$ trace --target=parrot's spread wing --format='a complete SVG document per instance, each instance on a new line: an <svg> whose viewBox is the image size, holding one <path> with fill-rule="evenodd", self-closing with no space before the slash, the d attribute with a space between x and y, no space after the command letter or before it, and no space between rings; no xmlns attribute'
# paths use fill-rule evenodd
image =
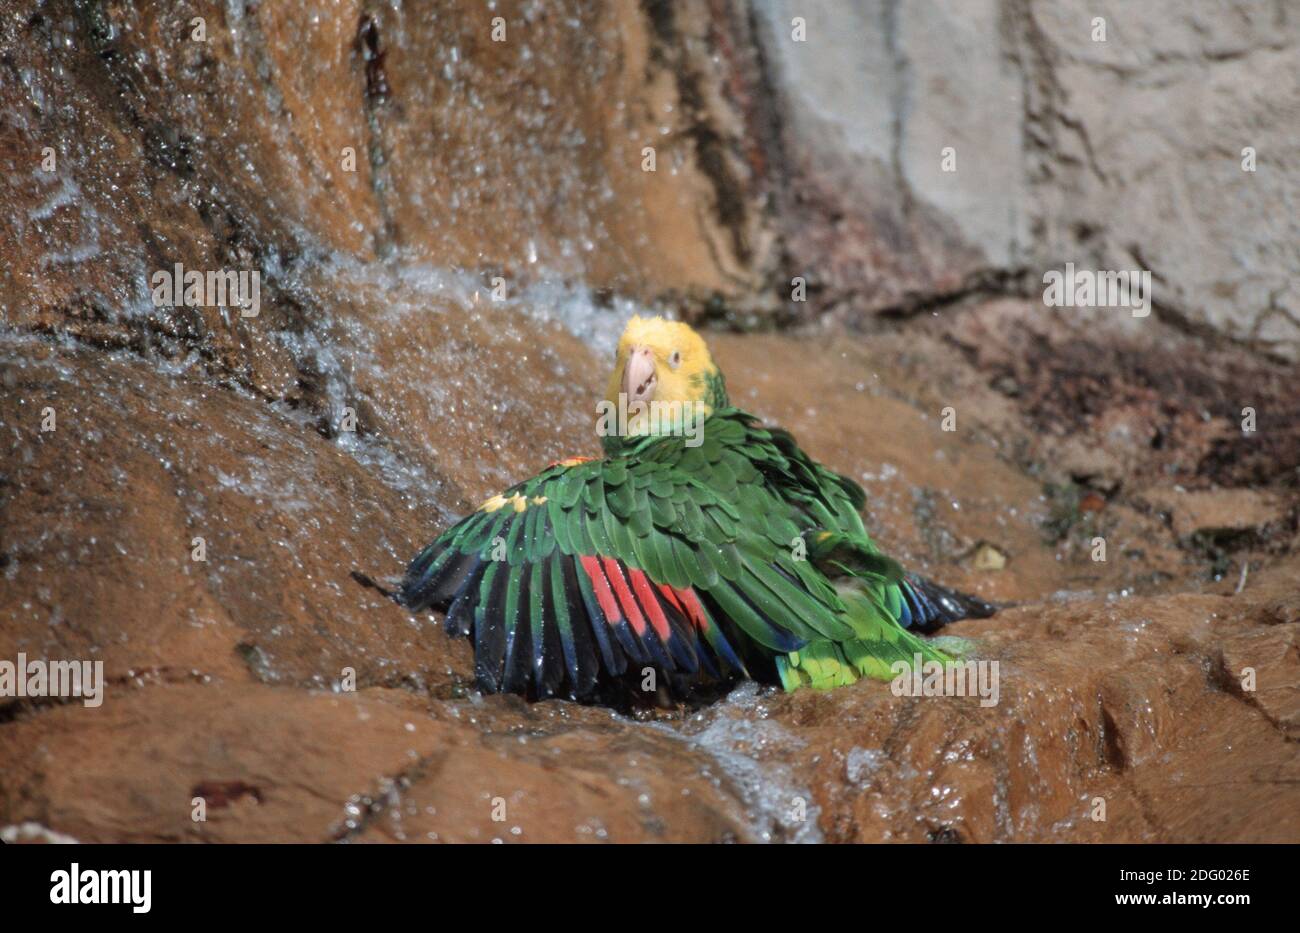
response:
<svg viewBox="0 0 1300 933"><path fill-rule="evenodd" d="M768 440L770 450L756 451L746 417L714 417L707 420L703 443L691 448L682 437L651 438L617 458L555 466L493 498L440 536L411 563L401 593L406 606L443 608L449 632L474 636L477 675L485 690L587 697L603 671L616 676L649 664L667 673L706 680L740 674L815 640L853 638L838 592L795 544L811 526L805 514L840 509L834 501L818 504L814 495L794 509L774 490L766 472L799 470ZM803 488L792 471L790 484Z"/></svg>

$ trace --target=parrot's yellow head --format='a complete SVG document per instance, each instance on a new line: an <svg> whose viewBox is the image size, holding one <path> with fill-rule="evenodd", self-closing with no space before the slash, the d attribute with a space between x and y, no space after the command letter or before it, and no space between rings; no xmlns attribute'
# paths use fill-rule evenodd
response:
<svg viewBox="0 0 1300 933"><path fill-rule="evenodd" d="M704 340L687 324L658 317L648 318L633 316L627 324L618 344L615 365L607 387L606 400L617 404L621 392L626 397L628 405L644 402L700 402L712 408L725 406L726 398L722 375L714 363Z"/></svg>
<svg viewBox="0 0 1300 933"><path fill-rule="evenodd" d="M658 317L646 318L634 315L626 326L618 345L614 369L608 383L604 406L628 413L626 435L680 433L683 418L701 420L715 410L728 404L724 380L701 336L687 324Z"/></svg>

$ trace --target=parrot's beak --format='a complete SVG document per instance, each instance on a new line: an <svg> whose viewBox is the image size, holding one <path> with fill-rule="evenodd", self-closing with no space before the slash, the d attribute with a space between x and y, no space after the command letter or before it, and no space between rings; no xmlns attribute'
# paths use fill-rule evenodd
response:
<svg viewBox="0 0 1300 933"><path fill-rule="evenodd" d="M641 405L650 401L656 387L657 379L654 355L649 348L635 345L631 349L624 369L621 390L626 397L629 411L638 410Z"/></svg>

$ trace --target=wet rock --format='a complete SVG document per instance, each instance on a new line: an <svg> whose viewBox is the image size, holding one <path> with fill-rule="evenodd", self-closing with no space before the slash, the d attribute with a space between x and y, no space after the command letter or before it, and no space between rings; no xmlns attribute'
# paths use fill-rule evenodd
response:
<svg viewBox="0 0 1300 933"><path fill-rule="evenodd" d="M554 708L522 715L505 700L429 704L404 691L372 689L342 694L213 681L206 685L163 684L119 687L97 717L67 705L5 725L7 746L16 754L0 792L0 810L6 822L25 813L66 829L80 841L180 842L468 841L541 842L729 841L750 839L741 808L706 775L708 764L678 741L593 710Z"/></svg>
<svg viewBox="0 0 1300 933"><path fill-rule="evenodd" d="M364 796L377 802L356 826L336 828L336 836L358 842L626 842L649 841L708 842L760 841L736 789L705 752L691 748L669 733L646 728L601 711L548 703L529 709L509 700L497 699L475 706L466 704L435 715L470 723L461 730L470 734L457 743L446 743L408 769L397 784L387 783Z"/></svg>
<svg viewBox="0 0 1300 933"><path fill-rule="evenodd" d="M1274 725L1292 737L1300 732L1300 664L1297 660L1297 637L1300 633L1300 624L1288 623L1262 630L1244 633L1227 640L1222 647L1222 674L1227 685L1244 699L1257 705Z"/></svg>
<svg viewBox="0 0 1300 933"><path fill-rule="evenodd" d="M7 78L0 90L7 225L0 227L0 305L8 324L67 333L110 345L199 344L209 365L273 397L294 396L297 366L284 346L266 338L268 330L302 331L323 308L299 304L281 292L282 280L331 257L367 262L377 258L499 275L514 295L531 283L572 283L644 298L672 294L700 303L715 293L754 288L752 268L769 249L757 227L740 129L728 129L722 72L702 4L661 37L639 4L573 2L541 8L517 1L486 11L447 1L419 16L342 6L211 5L194 9L57 2L20 4L1 24ZM178 262L195 270L256 269L265 279L264 306L256 322L212 308L159 308L151 301L150 276ZM654 172L644 169L647 146L655 151ZM504 23L502 42L492 38L496 16Z"/></svg>
<svg viewBox="0 0 1300 933"><path fill-rule="evenodd" d="M351 667L359 684L409 684L423 690L465 678L464 655L426 622L404 612L377 590L363 586L350 574L389 575L417 548L436 514L435 484L403 494L375 479L372 469L290 416L254 398L165 372L137 358L50 347L29 338L3 344L0 425L9 454L4 463L3 485L5 598L0 603L0 656L101 658L110 681L234 679L329 687ZM44 411L54 413L53 431L41 431Z"/></svg>
<svg viewBox="0 0 1300 933"><path fill-rule="evenodd" d="M1268 624L1288 624L1300 622L1300 593L1284 596L1263 605L1260 618Z"/></svg>
<svg viewBox="0 0 1300 933"><path fill-rule="evenodd" d="M1110 496L1118 488L1174 482L1190 489L1293 486L1300 460L1300 415L1292 385L1295 367L1275 364L1246 349L1191 337L1155 320L1135 329L1124 321L1094 313L1049 313L1031 301L996 300L970 303L931 320L918 320L915 330L955 347L980 375L978 383L936 384L933 391L997 435L1015 435L1013 409L1028 417L1032 428L1015 455L1056 483L1079 482ZM939 363L939 354L912 341L916 372ZM965 370L951 367L945 355L941 380L954 380ZM998 388L1009 375L1018 390L1009 398ZM978 392L979 405L956 404Z"/></svg>
<svg viewBox="0 0 1300 933"><path fill-rule="evenodd" d="M1284 522L1287 516L1283 501L1268 492L1250 489L1191 491L1180 489L1163 489L1147 493L1142 496L1151 507L1169 516L1174 532L1180 537L1189 537L1196 534L1212 536L1245 532L1262 532L1267 526Z"/></svg>
<svg viewBox="0 0 1300 933"><path fill-rule="evenodd" d="M449 287L439 277L401 276L365 266L320 267L294 281L292 290L304 303L329 307L310 334L284 338L292 343L315 392L324 399L313 421L321 432L350 444L340 427L348 409L355 413L358 445L376 444L430 469L431 478L447 482L445 505L462 512L555 459L600 452L592 430L597 414L595 403L602 393L605 358L557 321L529 315L529 295L498 303L468 284ZM584 303L583 310L591 319L572 322L595 339L618 325Z"/></svg>

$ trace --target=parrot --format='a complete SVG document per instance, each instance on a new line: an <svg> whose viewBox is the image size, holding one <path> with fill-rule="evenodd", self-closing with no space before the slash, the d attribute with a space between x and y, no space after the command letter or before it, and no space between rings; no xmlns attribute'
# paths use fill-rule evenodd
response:
<svg viewBox="0 0 1300 933"><path fill-rule="evenodd" d="M515 693L533 701L554 698L596 703L641 681L679 701L747 678L786 689L840 687L864 679L889 680L918 661L950 662L927 636L959 618L990 616L996 607L907 572L872 541L861 518L866 496L858 484L812 460L789 433L730 404L725 380L699 333L683 320L635 315L622 332L597 427L604 456L566 458L489 499L438 536L410 562L396 597L409 611L439 610L449 635L473 639L475 682L484 693Z"/></svg>

